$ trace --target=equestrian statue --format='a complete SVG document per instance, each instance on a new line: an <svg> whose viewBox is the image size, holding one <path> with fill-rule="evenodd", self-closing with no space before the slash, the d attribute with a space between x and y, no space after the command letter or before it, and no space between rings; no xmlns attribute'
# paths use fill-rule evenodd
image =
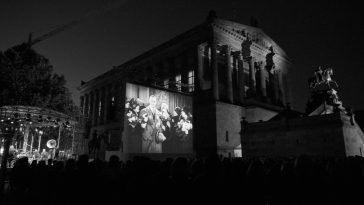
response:
<svg viewBox="0 0 364 205"><path fill-rule="evenodd" d="M327 85L330 89L333 82L338 88L338 84L330 77L333 75L333 69L331 68L327 68L323 70L322 70L321 66L319 66L314 73L315 75L315 76L308 79L309 88L312 89L316 88L319 85Z"/></svg>

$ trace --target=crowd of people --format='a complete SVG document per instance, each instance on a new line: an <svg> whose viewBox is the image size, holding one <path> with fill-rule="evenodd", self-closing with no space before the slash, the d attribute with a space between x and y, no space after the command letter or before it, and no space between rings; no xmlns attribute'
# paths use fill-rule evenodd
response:
<svg viewBox="0 0 364 205"><path fill-rule="evenodd" d="M97 159L91 161L87 155L80 155L77 160L71 159L64 161L33 161L30 165L26 157L17 160L14 167L8 174L9 184L4 197L4 204L32 203L59 204L67 204L122 203L126 201L154 203L199 202L222 200L226 203L232 201L244 204L352 204L355 200L360 199L364 176L364 161L363 157L329 158L303 156L295 158L226 158L216 156L200 159L191 159L180 157L173 159L169 158L162 161L153 160L146 157L136 157L125 162L119 160L118 156L112 156L108 162Z"/></svg>

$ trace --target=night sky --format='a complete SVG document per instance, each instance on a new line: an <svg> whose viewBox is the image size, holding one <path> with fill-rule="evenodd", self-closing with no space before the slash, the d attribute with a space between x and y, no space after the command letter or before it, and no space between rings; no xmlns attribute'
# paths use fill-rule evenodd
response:
<svg viewBox="0 0 364 205"><path fill-rule="evenodd" d="M364 72L363 13L358 3L340 3L331 1L309 2L304 1L288 2L278 0L274 1L228 0L219 1L205 0L140 0L128 1L124 0L116 1L99 0L93 1L57 0L1 0L0 5L0 50L3 51L26 40L30 31L35 38L63 24L82 18L78 25L39 43L33 46L36 51L50 59L56 73L63 74L77 104L79 100L79 94L77 90L81 80L87 81L140 54L203 22L211 8L216 11L219 18L230 20L249 25L250 17L253 16L258 19L259 26L279 45L286 51L293 64L291 72L291 86L294 108L303 111L309 94L307 83L307 78L312 76L317 66L330 67L334 69L333 79L339 83L338 95L343 102L344 107L351 107L357 110L364 110L364 83L363 76ZM91 12L110 4L116 8L100 14L81 18Z"/></svg>

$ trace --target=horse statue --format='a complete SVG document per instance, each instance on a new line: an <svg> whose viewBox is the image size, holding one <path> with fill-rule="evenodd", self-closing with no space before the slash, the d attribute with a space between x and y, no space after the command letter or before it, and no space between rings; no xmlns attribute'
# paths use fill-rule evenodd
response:
<svg viewBox="0 0 364 205"><path fill-rule="evenodd" d="M331 84L329 83L334 83L338 88L338 84L333 80L332 80L331 76L333 75L333 69L331 68L329 68L322 70L320 66L319 66L317 70L315 72L315 77L312 77L308 79L309 88L313 88L311 89L317 88L315 87L322 84L326 84L329 88L331 88Z"/></svg>

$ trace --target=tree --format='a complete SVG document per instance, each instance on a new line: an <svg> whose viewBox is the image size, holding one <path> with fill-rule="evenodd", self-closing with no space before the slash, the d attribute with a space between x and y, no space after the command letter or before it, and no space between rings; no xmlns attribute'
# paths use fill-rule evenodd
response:
<svg viewBox="0 0 364 205"><path fill-rule="evenodd" d="M23 43L0 53L0 106L7 105L20 105L41 107L51 109L68 114L72 113L75 107L71 97L70 91L65 87L66 81L63 75L60 75L53 73L53 68L48 59L39 54L25 43Z"/></svg>

